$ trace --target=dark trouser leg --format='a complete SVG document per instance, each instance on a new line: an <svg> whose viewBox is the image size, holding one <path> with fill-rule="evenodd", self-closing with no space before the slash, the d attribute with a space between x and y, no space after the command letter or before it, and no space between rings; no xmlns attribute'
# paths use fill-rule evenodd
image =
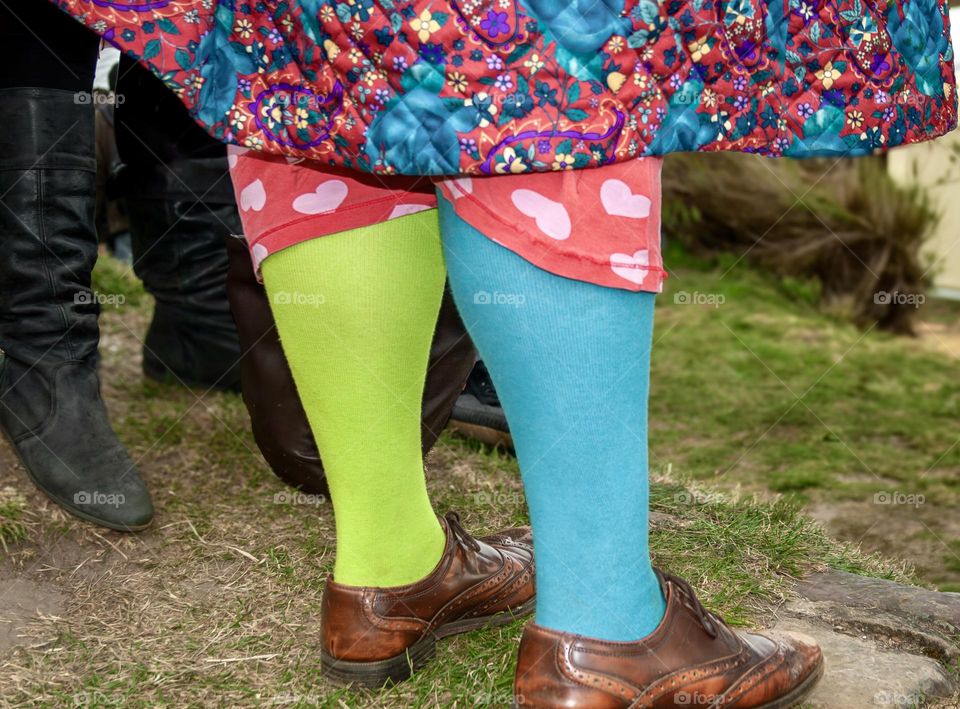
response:
<svg viewBox="0 0 960 709"><path fill-rule="evenodd" d="M431 353L425 386L423 406L422 437L425 454L429 451L450 419L455 404L476 361L477 353L461 319L448 286L446 286L431 347Z"/></svg>

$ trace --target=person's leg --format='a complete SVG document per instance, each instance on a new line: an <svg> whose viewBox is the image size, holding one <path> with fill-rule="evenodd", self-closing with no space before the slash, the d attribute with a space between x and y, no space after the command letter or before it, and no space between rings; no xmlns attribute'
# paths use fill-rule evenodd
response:
<svg viewBox="0 0 960 709"><path fill-rule="evenodd" d="M356 586L397 586L422 579L435 567L444 549L444 533L427 496L421 448L421 404L429 350L444 285L444 270L434 209L361 229L338 233L303 242L268 257L261 267L282 343L325 465L336 519L337 547L334 575L337 583Z"/></svg>
<svg viewBox="0 0 960 709"><path fill-rule="evenodd" d="M496 384L514 438L534 532L538 582L537 623L560 630L612 640L635 640L650 633L663 617L664 599L649 559L648 541L647 401L655 295L594 285L557 276L537 267L489 239L458 218L448 202L440 200L441 226L451 286L467 327ZM513 295L497 304L481 294Z"/></svg>
<svg viewBox="0 0 960 709"><path fill-rule="evenodd" d="M248 247L244 237L229 236L225 240L230 263L227 281L227 293L235 319L243 356L240 363L243 398L249 414L254 438L260 451L275 474L286 483L306 493L328 495L328 489L322 462L281 345L266 291L253 270ZM449 291L445 290L432 342L422 405L422 453L427 455L444 429L475 360L476 354Z"/></svg>
<svg viewBox="0 0 960 709"><path fill-rule="evenodd" d="M322 674L335 683L377 686L403 680L433 656L436 639L478 628L503 624L532 611L535 591L529 529L520 527L477 540L464 530L455 512L438 519L428 499L421 450L421 411L427 365L445 279L435 208L372 225L302 241L265 257L261 268L283 348L324 464L335 514L337 537L335 568L324 589L320 657ZM268 175L264 174L270 194L276 193Z"/></svg>
<svg viewBox="0 0 960 709"><path fill-rule="evenodd" d="M526 205L531 180L507 177L496 219L486 220L483 234L466 221L479 213L469 206L463 219L445 199L440 202L443 242L451 286L469 331L492 375L509 421L522 472L534 532L538 593L536 622L524 627L513 686L518 705L539 709L590 707L676 706L693 703L722 703L750 709L795 705L815 685L822 669L821 652L809 636L734 631L702 606L688 582L651 566L648 547L647 406L654 294L601 285L611 279L644 286L659 260L655 252L658 223L644 233L642 219L660 206L658 177L635 174L627 166L620 174L636 184L618 183L618 172L600 169L588 177L533 183L540 196L562 197L538 223L552 229L554 242L523 240L524 220L510 220L509 201ZM490 204L491 190L479 201L480 186L467 186L458 199ZM562 211L583 217L586 228L566 243L574 220L564 221ZM602 224L601 208L636 222ZM533 265L549 260L566 278ZM525 251L525 258L500 243ZM604 242L610 234L619 244Z"/></svg>
<svg viewBox="0 0 960 709"><path fill-rule="evenodd" d="M241 348L225 288L228 266L224 237L242 230L229 175L226 145L210 136L194 122L184 105L156 76L127 55L120 56L116 93L124 98L115 106L114 119L117 153L122 165L113 184L129 221L134 271L154 299L153 315L143 342L143 373L150 379L205 388L239 390Z"/></svg>
<svg viewBox="0 0 960 709"><path fill-rule="evenodd" d="M0 39L10 53L0 77L0 161L0 267L0 430L10 441L32 482L73 515L111 528L129 531L145 528L154 514L150 495L136 467L113 430L101 394L98 374L99 306L90 284L97 255L97 239L94 227L95 192L94 109L90 99L99 39L50 3L32 3L0 4Z"/></svg>
<svg viewBox="0 0 960 709"><path fill-rule="evenodd" d="M382 180L308 161L299 163L237 150L230 168L254 268L262 275L283 351L326 472L336 523L336 561L323 590L319 653L322 674L334 683L376 685L405 679L432 656L437 639L478 628L506 623L533 610L535 587L529 527L511 529L476 539L463 528L455 511L438 518L428 500L422 454L423 443L432 443L438 431L421 425L436 402L424 402L426 375L433 341L435 360L459 349L458 343L436 335L445 277L434 191L419 189L417 179ZM339 197L331 210L317 213L314 200L319 195Z"/></svg>

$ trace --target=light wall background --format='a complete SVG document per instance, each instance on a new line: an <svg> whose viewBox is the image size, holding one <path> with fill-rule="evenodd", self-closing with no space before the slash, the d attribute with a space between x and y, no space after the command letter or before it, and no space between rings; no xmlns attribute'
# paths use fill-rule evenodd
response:
<svg viewBox="0 0 960 709"><path fill-rule="evenodd" d="M926 255L931 261L935 295L960 300L960 129L933 141L892 150L888 155L888 170L894 178L905 183L916 181L928 188L932 198L942 213L942 218L926 249ZM955 60L960 74L960 9L954 9L950 11Z"/></svg>

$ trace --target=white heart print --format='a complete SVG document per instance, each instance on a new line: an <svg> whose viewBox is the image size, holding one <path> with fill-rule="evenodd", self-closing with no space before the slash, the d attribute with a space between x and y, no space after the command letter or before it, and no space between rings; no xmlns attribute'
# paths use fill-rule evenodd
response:
<svg viewBox="0 0 960 709"><path fill-rule="evenodd" d="M392 219L431 209L430 206L418 204L399 204L394 207L388 218Z"/></svg>
<svg viewBox="0 0 960 709"><path fill-rule="evenodd" d="M613 273L635 284L640 285L649 273L649 252L647 249L642 249L633 253L632 255L624 253L615 253L610 256L610 262Z"/></svg>
<svg viewBox="0 0 960 709"><path fill-rule="evenodd" d="M262 211L266 200L266 193L263 184L260 179L256 179L242 189L240 195L240 206L243 211Z"/></svg>
<svg viewBox="0 0 960 709"><path fill-rule="evenodd" d="M250 151L248 148L244 148L234 145L227 145L227 153L228 167L235 168L238 162L238 157Z"/></svg>
<svg viewBox="0 0 960 709"><path fill-rule="evenodd" d="M303 214L313 215L333 211L344 201L348 193L348 186L340 180L332 179L318 185L313 192L303 194L295 198L292 205L294 210Z"/></svg>
<svg viewBox="0 0 960 709"><path fill-rule="evenodd" d="M446 183L448 188L454 200L473 193L473 183L471 178L467 176L450 179Z"/></svg>
<svg viewBox="0 0 960 709"><path fill-rule="evenodd" d="M512 202L520 212L529 217L534 218L538 227L545 235L556 240L564 240L570 237L572 226L568 211L563 204L554 201L534 191L526 189L516 189L512 194Z"/></svg>
<svg viewBox="0 0 960 709"><path fill-rule="evenodd" d="M611 215L633 218L645 218L649 216L651 208L651 200L644 195L632 193L630 188L624 181L613 179L608 179L603 184L600 191L601 201L606 212Z"/></svg>
<svg viewBox="0 0 960 709"><path fill-rule="evenodd" d="M261 244L255 244L251 251L251 255L255 272L258 272L262 262L269 254L268 250Z"/></svg>

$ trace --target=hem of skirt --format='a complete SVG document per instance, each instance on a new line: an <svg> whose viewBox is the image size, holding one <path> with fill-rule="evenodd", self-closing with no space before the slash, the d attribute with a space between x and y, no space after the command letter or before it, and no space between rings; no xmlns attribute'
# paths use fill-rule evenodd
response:
<svg viewBox="0 0 960 709"><path fill-rule="evenodd" d="M662 293L663 285L669 275L665 269L655 265L646 265L618 264L620 268L645 272L638 282L619 276L612 271L612 264L608 261L603 261L570 251L536 251L537 243L529 242L507 243L494 239L489 239L539 268L557 276L598 286L638 292ZM582 265L586 261L592 268L586 272ZM570 267L570 263L576 263L580 266L574 269Z"/></svg>
<svg viewBox="0 0 960 709"><path fill-rule="evenodd" d="M279 224L263 231L256 239L256 244L277 233L282 232L302 224L332 217L351 216L347 213L361 209L371 209L380 205L392 203L393 209L402 205L402 197L395 194L392 195L336 208L331 210L302 216ZM320 229L321 233L315 234L317 238L340 232L384 222L407 214L402 214L395 217L390 217L383 219L372 220L367 217L361 219L345 220L353 226L341 226L341 221L337 218L337 228L333 230ZM435 208L427 205L416 205L423 206L424 210Z"/></svg>
<svg viewBox="0 0 960 709"><path fill-rule="evenodd" d="M255 237L247 236L253 266L257 279L262 282L260 266L266 258L285 249L307 241L382 223L423 211L436 209L436 204L427 204L403 202L402 194L365 201L345 207L293 219L263 231ZM399 206L417 207L410 211L394 215L393 211ZM258 245L267 252L259 257L256 251Z"/></svg>
<svg viewBox="0 0 960 709"><path fill-rule="evenodd" d="M447 200L458 216L487 238L519 256L530 263L557 276L601 286L639 292L660 293L669 274L662 266L662 258L658 243L648 250L656 254L656 262L648 265L618 263L618 268L647 272L638 282L617 275L613 270L610 259L600 259L590 254L557 248L558 242L540 239L531 232L504 219L471 194L461 192L455 201L466 200L472 203L488 217L504 227L504 234L523 234L525 238L507 241L486 236L479 226L472 223L468 216L457 211L453 201ZM571 263L576 263L580 267L573 269L569 268ZM588 265L589 273L584 273L584 264Z"/></svg>

